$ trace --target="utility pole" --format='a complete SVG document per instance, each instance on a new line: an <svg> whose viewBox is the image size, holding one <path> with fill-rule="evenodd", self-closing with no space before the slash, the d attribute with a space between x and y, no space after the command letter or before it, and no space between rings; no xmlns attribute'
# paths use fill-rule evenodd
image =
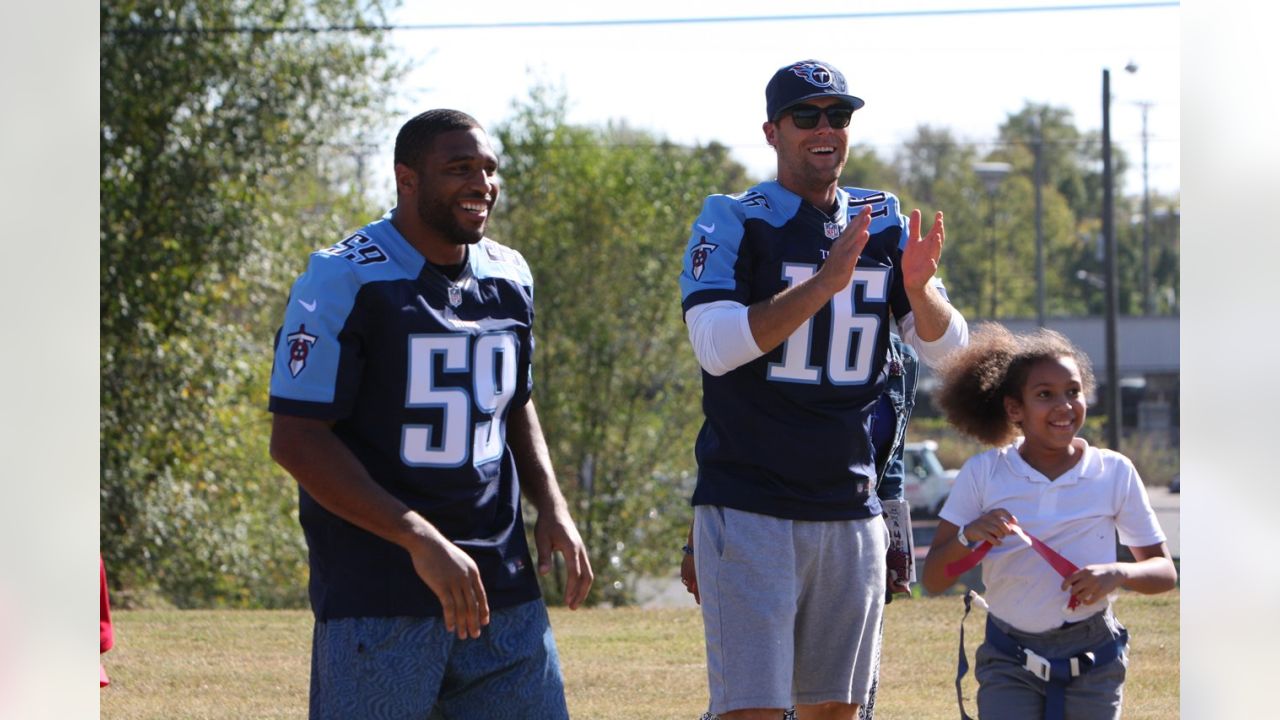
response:
<svg viewBox="0 0 1280 720"><path fill-rule="evenodd" d="M1152 103L1148 101L1141 101L1136 103L1141 108L1142 126L1142 168L1143 190L1142 215L1142 287L1143 313L1148 316L1153 314L1151 284L1150 251L1150 200L1148 180L1148 111Z"/></svg>
<svg viewBox="0 0 1280 720"><path fill-rule="evenodd" d="M1119 384L1117 341L1117 321L1118 289L1116 261L1116 252L1113 222L1114 202L1110 117L1110 71L1104 67L1102 79L1102 144L1103 166L1103 212L1102 223L1105 252L1105 285L1106 303L1105 342L1107 383L1108 443L1110 449L1119 452L1122 405Z"/></svg>
<svg viewBox="0 0 1280 720"><path fill-rule="evenodd" d="M1149 101L1139 101L1135 103L1141 108L1142 128L1141 140L1142 144L1142 167L1143 189L1142 220L1142 265L1141 272L1143 314L1148 316L1153 313L1152 304L1150 260L1150 240L1149 236L1150 202L1148 178L1148 111L1153 103ZM1139 66L1131 59L1124 68L1129 74L1136 74Z"/></svg>
<svg viewBox="0 0 1280 720"><path fill-rule="evenodd" d="M1012 171L1012 165L1005 162L975 162L972 166L978 178L982 181L987 192L989 203L988 230L991 247L990 269L991 278L990 319L995 321L998 311L998 271L997 261L998 251L995 230L995 197L1002 181Z"/></svg>
<svg viewBox="0 0 1280 720"><path fill-rule="evenodd" d="M1037 326L1041 328L1045 327L1045 286L1044 263L1044 240L1042 222L1043 211L1042 206L1044 124L1045 107L1041 107L1033 118L1035 125L1035 136L1033 144L1034 156L1034 168L1033 173L1035 194L1035 242L1036 306Z"/></svg>

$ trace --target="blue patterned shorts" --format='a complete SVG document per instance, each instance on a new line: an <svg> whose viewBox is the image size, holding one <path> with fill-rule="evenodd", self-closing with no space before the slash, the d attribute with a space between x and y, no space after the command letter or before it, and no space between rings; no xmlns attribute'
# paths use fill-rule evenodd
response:
<svg viewBox="0 0 1280 720"><path fill-rule="evenodd" d="M479 638L460 640L445 629L442 618L348 618L316 623L313 638L310 704L310 720L468 720L476 718L499 720L567 720L568 716L558 655L543 601L539 600L495 611Z"/></svg>

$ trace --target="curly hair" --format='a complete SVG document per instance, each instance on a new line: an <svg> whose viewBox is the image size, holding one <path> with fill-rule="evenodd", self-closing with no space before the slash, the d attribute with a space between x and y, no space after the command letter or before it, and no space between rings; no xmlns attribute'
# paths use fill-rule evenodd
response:
<svg viewBox="0 0 1280 720"><path fill-rule="evenodd" d="M940 368L941 386L935 393L935 400L950 423L960 432L988 445L997 446L1006 444L1018 434L1018 428L1008 417L1004 404L1005 397L1019 399L1031 368L1039 362L1065 357L1073 358L1080 371L1084 394L1092 392L1094 377L1088 356L1058 332L1042 328L1030 334L1016 335L997 323L984 323L975 330L968 346L950 355Z"/></svg>

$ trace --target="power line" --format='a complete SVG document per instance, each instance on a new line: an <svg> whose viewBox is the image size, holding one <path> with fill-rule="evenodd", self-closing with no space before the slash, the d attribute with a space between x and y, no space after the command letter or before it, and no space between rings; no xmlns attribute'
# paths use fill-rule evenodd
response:
<svg viewBox="0 0 1280 720"><path fill-rule="evenodd" d="M743 16L712 17L549 20L411 24L395 25L261 26L218 26L198 28L166 27L138 27L103 29L103 35L203 35L244 33L255 34L309 34L345 32L358 33L401 31L422 31L573 28L778 22L931 17L969 15L1014 14L1179 7L1181 2L1159 0L1152 2L1072 4L1036 6L877 11L799 15Z"/></svg>

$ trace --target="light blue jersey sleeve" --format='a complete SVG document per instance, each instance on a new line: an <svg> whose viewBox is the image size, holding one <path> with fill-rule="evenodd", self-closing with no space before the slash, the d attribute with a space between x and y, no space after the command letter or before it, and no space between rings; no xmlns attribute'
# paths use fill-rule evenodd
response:
<svg viewBox="0 0 1280 720"><path fill-rule="evenodd" d="M735 271L739 258L744 229L742 212L738 203L733 197L725 195L710 195L704 202L701 212L693 224L683 257L680 284L684 311L695 305L718 300L729 300L744 302L747 294L746 289L740 287Z"/></svg>
<svg viewBox="0 0 1280 720"><path fill-rule="evenodd" d="M680 280L683 311L703 303L726 300L748 305L751 292L745 277L746 269L751 266L751 246L744 242L747 221L760 221L773 228L782 227L797 212L801 198L785 190L775 181L761 183L742 193L731 195L716 194L707 197L700 214L693 224L684 255Z"/></svg>
<svg viewBox="0 0 1280 720"><path fill-rule="evenodd" d="M283 324L277 338L270 387L271 397L324 405L332 405L337 397L338 368L343 355L343 343L348 345L348 355L358 358L359 352L350 352L359 341L358 334L344 331L354 306L361 282L346 259L321 252L311 254L307 270L295 282L290 293Z"/></svg>
<svg viewBox="0 0 1280 720"><path fill-rule="evenodd" d="M420 272L424 261L393 228L390 212L380 220L366 226L331 247L311 253L307 269L292 286L282 326L277 337L270 386L272 408L335 420L348 413L359 388L346 386L358 381L363 360L361 349L363 327L353 319L360 291L367 283L412 278Z"/></svg>

